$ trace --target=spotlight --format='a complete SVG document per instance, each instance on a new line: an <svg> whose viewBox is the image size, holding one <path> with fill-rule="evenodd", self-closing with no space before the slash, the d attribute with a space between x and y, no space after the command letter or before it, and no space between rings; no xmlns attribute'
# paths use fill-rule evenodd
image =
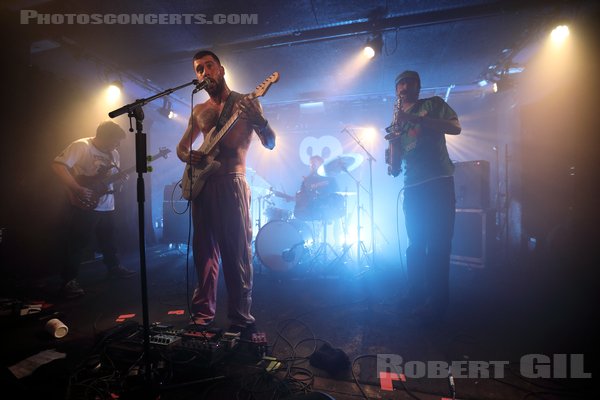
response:
<svg viewBox="0 0 600 400"><path fill-rule="evenodd" d="M159 114L167 118L172 119L176 117L177 115L172 109L172 105L170 100L168 98L164 98L162 107L161 107L157 110Z"/></svg>
<svg viewBox="0 0 600 400"><path fill-rule="evenodd" d="M555 44L560 45L566 40L570 33L569 28L567 25L559 25L552 30L551 35L551 39Z"/></svg>
<svg viewBox="0 0 600 400"><path fill-rule="evenodd" d="M493 93L497 93L502 92L513 89L515 88L517 83L513 77L511 76L505 75L503 76L502 76L498 79L492 84L492 89Z"/></svg>
<svg viewBox="0 0 600 400"><path fill-rule="evenodd" d="M118 80L115 80L110 84L106 90L106 95L109 102L109 103L113 103L115 101L120 98L122 92L123 86L122 82Z"/></svg>
<svg viewBox="0 0 600 400"><path fill-rule="evenodd" d="M363 50L363 54L369 59L374 57L375 55L380 54L383 46L383 40L381 34L377 34L370 37L367 41Z"/></svg>

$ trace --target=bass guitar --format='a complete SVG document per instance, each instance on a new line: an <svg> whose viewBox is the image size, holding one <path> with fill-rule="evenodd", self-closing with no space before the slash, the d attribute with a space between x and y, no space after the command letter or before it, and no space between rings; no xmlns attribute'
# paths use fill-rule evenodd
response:
<svg viewBox="0 0 600 400"><path fill-rule="evenodd" d="M218 169L221 164L216 159L219 153L219 149L218 145L225 135L228 133L238 120L241 114L241 110L237 109L231 116L219 131L215 132L217 127L213 127L206 136L198 151L204 155L200 163L192 165L187 164L181 181L182 195L186 200L192 200L196 198L201 191L208 177ZM251 93L245 96L251 100L266 94L271 85L279 80L279 72L274 72Z"/></svg>
<svg viewBox="0 0 600 400"><path fill-rule="evenodd" d="M76 193L70 190L66 191L71 204L79 208L86 210L94 210L98 205L100 198L110 192L110 184L119 180L123 179L130 173L135 171L136 166L129 167L114 174L108 174L113 167L108 167L100 170L98 174L91 176L82 175L74 176L79 185L88 188L93 192L89 199L82 198ZM159 158L166 158L171 151L170 149L163 147L156 154L148 157L148 161L153 161Z"/></svg>

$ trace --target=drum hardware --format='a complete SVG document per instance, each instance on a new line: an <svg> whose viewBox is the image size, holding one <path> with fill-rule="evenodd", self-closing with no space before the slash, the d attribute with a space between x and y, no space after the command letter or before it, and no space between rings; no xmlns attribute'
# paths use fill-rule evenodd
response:
<svg viewBox="0 0 600 400"><path fill-rule="evenodd" d="M347 197L349 196L353 196L357 195L357 192L335 192L335 194L337 194L341 196Z"/></svg>
<svg viewBox="0 0 600 400"><path fill-rule="evenodd" d="M275 208L272 204L274 203L269 203L271 204L270 206L266 208L265 213L267 217L267 222L270 222L274 220L281 220L286 221L290 219L292 215L291 211L276 207Z"/></svg>
<svg viewBox="0 0 600 400"><path fill-rule="evenodd" d="M327 230L328 220L320 220L323 227L323 241L319 245L317 249L311 259L310 264L314 268L315 264L321 266L330 265L340 258L340 256L331 245L327 240ZM334 257L333 260L330 260L329 253L333 253ZM321 261L318 264L317 261Z"/></svg>
<svg viewBox="0 0 600 400"><path fill-rule="evenodd" d="M260 196L257 197L258 205L258 212L256 224L256 225L259 230L262 226L262 218L263 210L265 203L271 205L275 204L274 203L270 201L270 197L274 195L271 193L267 193L267 194Z"/></svg>
<svg viewBox="0 0 600 400"><path fill-rule="evenodd" d="M376 229L377 225L375 221L374 206L373 176L373 162L377 160L372 156L372 155L365 147L362 143L360 139L352 132L352 129L344 128L341 132L345 132L360 146L367 156L369 164L369 188L368 192L369 196L369 210L371 221L371 252L372 254L371 265L374 266L376 265L375 259L376 247ZM387 241L385 237L382 238ZM358 191L358 185L357 187L357 193Z"/></svg>
<svg viewBox="0 0 600 400"><path fill-rule="evenodd" d="M300 241L292 246L291 248L287 249L284 250L281 255L283 260L286 262L291 262L296 256L296 248L305 244L304 241Z"/></svg>
<svg viewBox="0 0 600 400"><path fill-rule="evenodd" d="M362 155L354 153L347 153L333 159L322 165L318 168L317 173L322 176L336 176L345 171L352 171L362 164L364 158Z"/></svg>
<svg viewBox="0 0 600 400"><path fill-rule="evenodd" d="M256 170L250 167L246 167L246 180L251 188L252 192L256 194L267 195L271 186L265 179L258 174Z"/></svg>

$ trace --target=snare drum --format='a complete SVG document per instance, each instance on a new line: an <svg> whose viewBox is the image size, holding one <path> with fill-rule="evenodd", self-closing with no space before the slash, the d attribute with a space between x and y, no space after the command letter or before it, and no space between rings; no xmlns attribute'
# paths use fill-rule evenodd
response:
<svg viewBox="0 0 600 400"><path fill-rule="evenodd" d="M305 223L295 219L287 221L279 220L271 221L263 226L258 232L255 243L255 250L259 259L265 266L274 271L288 271L298 264L308 245L312 244L313 234L309 226Z"/></svg>

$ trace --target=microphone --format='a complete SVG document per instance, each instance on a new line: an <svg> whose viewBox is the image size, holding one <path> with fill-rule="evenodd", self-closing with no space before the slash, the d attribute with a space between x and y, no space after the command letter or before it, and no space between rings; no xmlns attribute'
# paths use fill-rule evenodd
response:
<svg viewBox="0 0 600 400"><path fill-rule="evenodd" d="M192 93L194 94L204 89L208 86L210 82L209 78L205 78L201 81L196 80L198 79L193 80L192 82L196 87L193 91Z"/></svg>

